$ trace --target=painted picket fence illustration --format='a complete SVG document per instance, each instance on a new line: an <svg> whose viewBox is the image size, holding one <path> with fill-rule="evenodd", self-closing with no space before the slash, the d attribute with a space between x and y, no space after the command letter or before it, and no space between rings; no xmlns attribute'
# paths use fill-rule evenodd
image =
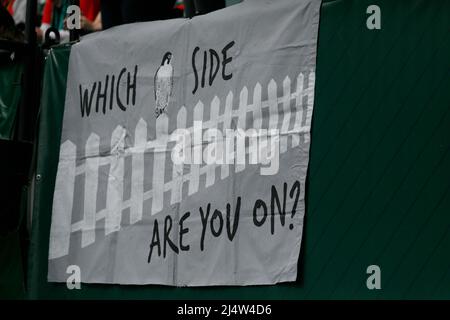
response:
<svg viewBox="0 0 450 320"><path fill-rule="evenodd" d="M135 224L143 219L144 214L157 214L163 210L165 200L175 204L203 189L213 186L215 182L229 177L232 171L239 172L245 170L245 165L239 163L232 167L228 164L189 164L190 172L185 172L186 165L173 163L170 158L171 147L168 117L157 118L155 132L156 139L148 140L148 123L141 117L134 130L134 146L125 148L126 129L118 125L111 135L111 148L109 154L100 156L100 137L94 133L90 135L83 148L85 163L77 164L77 149L81 147L68 140L61 144L59 165L55 186L49 259L61 258L69 253L71 234L81 231L81 247L85 247L95 242L96 223L104 219L105 236L121 229L123 210L130 209L130 224ZM266 109L269 115L268 129L279 129L280 135L279 149L280 154L302 143L309 144L311 120L313 109L315 75L314 71L298 74L293 91L290 77L286 77L282 84L282 97L277 97L278 87L275 81L271 80L267 87L267 100L262 101L262 86L258 83L253 89L253 100L249 104L249 90L245 87L240 91L237 110L233 108L233 93L229 92L223 103L217 96L209 104L209 119L204 119L205 105L200 101L194 106L192 119L188 119L187 110L184 106L180 108L175 119L177 128L192 130L194 121L201 121L204 129L222 127L231 129L233 119L237 119L236 127L246 130L248 116L252 114L252 129L262 129L263 121L262 113ZM99 167L109 165L109 170L106 194L106 207L97 212L97 192L99 185ZM84 176L84 187L83 204L80 221L72 223L76 180ZM129 199L124 198L125 157L131 157L131 195ZM153 158L153 166L145 167L143 154L151 154ZM152 188L145 191L144 184L144 176L151 176ZM151 200L151 212L143 212L143 203ZM165 181L166 167L172 173L170 181ZM187 184L187 194L183 194L183 188ZM291 103L295 103L295 108L291 108Z"/></svg>

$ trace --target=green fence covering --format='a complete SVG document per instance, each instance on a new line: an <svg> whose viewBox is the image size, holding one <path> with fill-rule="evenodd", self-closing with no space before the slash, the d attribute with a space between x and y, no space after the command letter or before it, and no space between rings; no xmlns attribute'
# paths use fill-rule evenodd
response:
<svg viewBox="0 0 450 320"><path fill-rule="evenodd" d="M0 140L11 140L13 137L17 111L20 103L22 90L21 80L24 63L17 58L13 60L9 59L3 59L0 63ZM0 233L0 298L19 299L25 296L24 279L20 242L20 234L18 230L8 230ZM2 168L0 171L0 177L2 182L6 181L5 177L11 168ZM1 157L7 156L0 152ZM6 210L4 203L2 210Z"/></svg>
<svg viewBox="0 0 450 320"><path fill-rule="evenodd" d="M29 298L50 298L191 299L202 298L271 299L352 298L369 299L386 298L450 298L450 89L450 1L415 0L389 1L336 0L324 2L320 24L316 92L304 241L299 265L301 278L296 283L255 287L178 288L151 286L82 285L82 290L68 290L64 284L46 283L47 259L52 200L65 95L65 85L70 47L57 47L50 52L45 69L38 151L37 183L36 187L29 275ZM371 3L381 7L382 30L367 30L366 25L366 9ZM373 263L381 268L381 290L368 290L366 286L366 268Z"/></svg>
<svg viewBox="0 0 450 320"><path fill-rule="evenodd" d="M14 232L12 233L0 235L0 259L1 263L0 268L0 299L21 299L25 298L24 270L23 271L22 262L20 236L20 232Z"/></svg>
<svg viewBox="0 0 450 320"><path fill-rule="evenodd" d="M22 89L21 82L22 73L24 65L20 60L12 60L8 59L0 63L0 139L8 140L12 139L16 116L21 96Z"/></svg>

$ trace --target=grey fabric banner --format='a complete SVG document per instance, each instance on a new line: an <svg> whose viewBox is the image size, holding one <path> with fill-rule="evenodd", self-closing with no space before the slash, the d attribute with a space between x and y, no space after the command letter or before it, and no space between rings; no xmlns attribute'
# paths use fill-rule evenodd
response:
<svg viewBox="0 0 450 320"><path fill-rule="evenodd" d="M316 56L320 0L280 0L264 1L248 0L240 4L189 20L182 19L125 25L87 36L71 48L60 155L54 197L49 253L48 281L63 282L74 276L84 283L149 284L184 286L271 284L295 280L303 228L305 184L309 156L311 119L313 114Z"/></svg>

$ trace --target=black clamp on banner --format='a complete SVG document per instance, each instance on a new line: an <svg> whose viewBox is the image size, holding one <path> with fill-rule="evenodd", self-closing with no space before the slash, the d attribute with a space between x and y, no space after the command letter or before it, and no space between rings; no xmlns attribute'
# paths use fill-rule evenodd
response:
<svg viewBox="0 0 450 320"><path fill-rule="evenodd" d="M60 35L59 30L53 27L49 27L45 32L43 48L47 49L54 45L56 45L60 43ZM53 37L50 35L53 34Z"/></svg>

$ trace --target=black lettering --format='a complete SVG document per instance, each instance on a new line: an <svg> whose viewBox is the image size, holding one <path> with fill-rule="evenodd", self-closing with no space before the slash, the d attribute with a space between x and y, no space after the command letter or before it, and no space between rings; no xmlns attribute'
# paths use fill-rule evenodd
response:
<svg viewBox="0 0 450 320"><path fill-rule="evenodd" d="M277 205L278 213L280 217L280 221L282 226L286 225L285 224L285 217L286 211L285 213L286 206L287 184L288 183L284 183L283 188L283 207L281 207L280 200L275 186L272 186L271 191L271 233L274 234L275 216L275 204Z"/></svg>
<svg viewBox="0 0 450 320"><path fill-rule="evenodd" d="M211 86L219 70L220 66L220 58L216 51L212 49L209 50L210 54L210 64L209 85ZM214 66L215 66L215 70L213 71ZM216 61L214 62L214 57Z"/></svg>
<svg viewBox="0 0 450 320"><path fill-rule="evenodd" d="M207 53L205 50L204 54L202 72L201 87L204 88L205 86L205 77L207 65Z"/></svg>
<svg viewBox="0 0 450 320"><path fill-rule="evenodd" d="M300 182L298 181L296 181L291 189L290 194L290 198L292 198L294 194L294 191L297 190L297 191L294 203L291 214L291 216L292 220L294 216L295 216L299 198L300 194ZM291 223L289 227L292 230L294 227L295 226Z"/></svg>
<svg viewBox="0 0 450 320"><path fill-rule="evenodd" d="M255 203L253 210L253 220L254 224L258 227L260 227L265 223L267 216L267 207L264 201L260 199L258 199ZM257 212L259 208L261 208L262 206L264 214L260 221L258 221L258 217Z"/></svg>
<svg viewBox="0 0 450 320"><path fill-rule="evenodd" d="M229 50L235 43L236 42L232 41L225 46L222 51L223 58L222 65L222 78L225 80L230 80L232 77L232 73L230 74L226 74L226 65L232 61L232 57L227 57L227 50Z"/></svg>
<svg viewBox="0 0 450 320"><path fill-rule="evenodd" d="M126 107L123 104L120 98L120 87L121 79L123 75L126 71L126 68L123 68L121 71L117 80L116 95L117 103L120 109L124 111L126 111Z"/></svg>
<svg viewBox="0 0 450 320"><path fill-rule="evenodd" d="M170 238L169 236L172 228L172 219L170 215L166 216L164 224L164 236L163 255L164 259L166 256L166 245L169 244L169 245L174 252L178 254L178 249L177 247Z"/></svg>
<svg viewBox="0 0 450 320"><path fill-rule="evenodd" d="M103 93L101 92L102 90L102 82L98 82L98 88L96 104L96 111L98 114L100 98L101 99L103 99L103 106L102 110L104 115L106 111L107 95L109 81L109 77L107 74L105 81L105 88Z"/></svg>
<svg viewBox="0 0 450 320"><path fill-rule="evenodd" d="M227 203L227 214L226 218L227 226L227 234L230 241L232 241L234 238L236 234L238 228L240 212L241 201L241 197L238 197L237 200L233 222L233 227L231 231L231 205Z"/></svg>
<svg viewBox="0 0 450 320"><path fill-rule="evenodd" d="M114 95L115 81L115 75L112 75L111 87L110 98L110 102L109 109L112 110L113 106Z"/></svg>
<svg viewBox="0 0 450 320"><path fill-rule="evenodd" d="M131 84L130 85L130 80L131 76L129 72L127 78L127 105L129 105L129 102L130 90L132 90L132 103L133 107L135 105L136 95L136 80L137 76L138 66L136 65L134 69L133 83Z"/></svg>
<svg viewBox="0 0 450 320"><path fill-rule="evenodd" d="M179 222L180 229L179 232L179 246L181 251L187 251L191 248L190 247L189 245L184 246L183 243L183 235L189 232L189 228L184 228L183 225L184 221L190 216L190 212L186 212L181 218Z"/></svg>
<svg viewBox="0 0 450 320"><path fill-rule="evenodd" d="M159 231L158 222L156 218L154 221L154 222L152 239L150 245L150 249L148 259L148 263L152 262L151 261L151 260L153 249L156 246L158 250L158 258L161 254L161 249L160 242Z"/></svg>
<svg viewBox="0 0 450 320"><path fill-rule="evenodd" d="M210 225L211 231L213 236L216 237L220 236L223 228L223 220L222 213L218 210L216 209L213 214L210 221ZM217 231L214 226L214 221L217 219L219 219L219 228Z"/></svg>
<svg viewBox="0 0 450 320"><path fill-rule="evenodd" d="M202 208L200 207L199 209L201 218L202 226L202 231L200 245L201 251L205 250L204 249L204 242L207 225L208 217L209 217L211 204L209 203L207 206L206 212L206 216L204 213Z"/></svg>
<svg viewBox="0 0 450 320"><path fill-rule="evenodd" d="M194 95L198 88L198 75L195 62L195 58L197 53L200 49L199 47L196 47L193 52L192 59L192 65L194 73L195 79L195 86L193 92L192 90L192 95L193 93Z"/></svg>
<svg viewBox="0 0 450 320"><path fill-rule="evenodd" d="M83 118L85 114L87 118L88 117L89 117L90 112L94 94L97 85L95 81L94 83L90 93L90 98L89 95L89 89L85 89L83 93L82 91L83 91L81 84L79 86L80 100L81 114Z"/></svg>

